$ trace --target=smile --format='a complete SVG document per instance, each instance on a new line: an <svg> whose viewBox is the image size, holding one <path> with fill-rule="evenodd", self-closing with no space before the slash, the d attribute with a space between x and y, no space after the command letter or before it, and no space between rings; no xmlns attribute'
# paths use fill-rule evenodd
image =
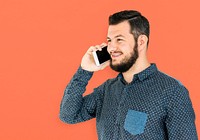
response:
<svg viewBox="0 0 200 140"><path fill-rule="evenodd" d="M113 52L112 54L111 52L111 57L114 58L116 58L122 55L122 53L120 52Z"/></svg>

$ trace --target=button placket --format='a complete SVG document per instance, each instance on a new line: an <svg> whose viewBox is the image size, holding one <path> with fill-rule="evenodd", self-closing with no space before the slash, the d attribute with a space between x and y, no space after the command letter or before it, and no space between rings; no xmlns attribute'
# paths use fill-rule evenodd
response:
<svg viewBox="0 0 200 140"><path fill-rule="evenodd" d="M118 112L116 117L115 124L116 125L115 130L117 133L115 133L114 138L116 140L118 140L120 138L119 134L120 135L119 133L120 131L121 126L122 128L121 124L122 126L121 122L122 122L121 118L122 114L121 115L122 111L119 110L123 109L125 96L127 91L127 87L129 86L125 86L122 92L121 93L120 97L120 101L118 105L117 110Z"/></svg>

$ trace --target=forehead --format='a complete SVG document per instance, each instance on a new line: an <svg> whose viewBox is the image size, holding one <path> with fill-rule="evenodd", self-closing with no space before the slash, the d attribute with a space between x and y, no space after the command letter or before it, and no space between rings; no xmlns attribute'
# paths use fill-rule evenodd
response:
<svg viewBox="0 0 200 140"><path fill-rule="evenodd" d="M131 30L129 23L127 21L123 21L125 22L122 22L118 24L114 25L110 25L108 28L108 32L107 36L108 38L112 38L120 35L126 37L126 36L130 36L131 35L132 37Z"/></svg>

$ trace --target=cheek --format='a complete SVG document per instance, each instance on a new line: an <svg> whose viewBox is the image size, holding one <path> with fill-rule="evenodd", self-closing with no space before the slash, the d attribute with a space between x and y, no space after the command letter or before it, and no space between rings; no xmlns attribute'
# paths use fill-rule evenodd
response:
<svg viewBox="0 0 200 140"><path fill-rule="evenodd" d="M125 53L129 53L133 51L133 47L128 44L124 43L120 45L121 52L122 51Z"/></svg>

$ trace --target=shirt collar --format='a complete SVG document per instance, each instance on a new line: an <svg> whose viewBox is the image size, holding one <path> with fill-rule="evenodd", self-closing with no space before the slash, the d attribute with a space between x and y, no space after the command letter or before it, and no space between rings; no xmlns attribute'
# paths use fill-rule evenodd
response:
<svg viewBox="0 0 200 140"><path fill-rule="evenodd" d="M139 73L134 75L134 77L133 81L137 80L138 78L141 82L142 81L144 80L157 71L158 71L156 64L152 63L149 67ZM119 73L117 77L124 81L124 79L122 73Z"/></svg>

